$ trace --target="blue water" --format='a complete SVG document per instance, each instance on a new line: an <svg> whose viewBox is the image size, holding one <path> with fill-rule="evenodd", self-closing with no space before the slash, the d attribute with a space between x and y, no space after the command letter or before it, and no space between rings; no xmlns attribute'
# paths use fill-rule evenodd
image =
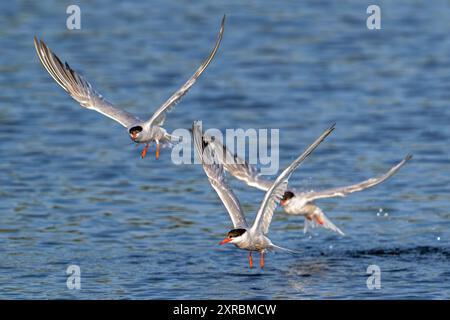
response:
<svg viewBox="0 0 450 320"><path fill-rule="evenodd" d="M370 31L366 27L368 1L312 1L283 2L229 1L191 4L161 1L143 1L135 4L81 1L82 30L66 30L66 3L58 1L17 1L0 3L0 298L23 299L180 299L285 299L435 299L450 298L450 171L449 152L450 130L450 4L446 1L378 1L382 11L382 30ZM323 210L348 235L344 237L320 230L304 236L302 217L288 216L276 210L269 237L279 245L296 250L301 254L267 254L265 270L247 268L247 253L218 243L230 228L230 220L199 165L172 165L169 151L164 149L158 162L151 155L142 161L122 126L94 112L84 110L53 81L39 63L33 47L33 35L41 36L60 57L82 72L108 100L146 118L187 79L210 50L224 12L228 17L223 42L213 63L166 121L166 129L189 128L193 120L202 119L206 128L280 128L281 168L287 165L331 123L336 122L336 130L292 177L290 184L304 190L328 188L353 183L384 172L410 152L415 158L390 180L377 187L342 199L329 199L318 202ZM264 195L232 179L231 183L251 221ZM66 285L66 267L75 264L81 267L81 290L69 290ZM368 290L366 268L373 263L381 268L381 290Z"/></svg>

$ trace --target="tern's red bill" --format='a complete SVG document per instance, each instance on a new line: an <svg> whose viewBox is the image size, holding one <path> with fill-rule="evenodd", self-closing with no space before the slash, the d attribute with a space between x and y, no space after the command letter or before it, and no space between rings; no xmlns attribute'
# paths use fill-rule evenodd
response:
<svg viewBox="0 0 450 320"><path fill-rule="evenodd" d="M220 243L218 244L223 245L230 242L231 241L233 240L230 238L226 238L220 242Z"/></svg>

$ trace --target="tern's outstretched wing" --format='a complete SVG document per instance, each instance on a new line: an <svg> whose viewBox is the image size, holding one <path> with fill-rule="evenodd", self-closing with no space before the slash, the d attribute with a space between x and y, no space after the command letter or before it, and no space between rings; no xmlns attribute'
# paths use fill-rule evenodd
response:
<svg viewBox="0 0 450 320"><path fill-rule="evenodd" d="M225 14L222 20L220 29L215 45L207 58L196 71L192 77L177 91L165 102L164 102L148 121L144 124L149 127L153 125L162 125L164 122L166 113L172 109L189 90L193 86L196 81L206 69L214 57L217 51L223 36L225 19Z"/></svg>
<svg viewBox="0 0 450 320"><path fill-rule="evenodd" d="M125 127L129 127L134 124L142 121L133 115L123 110L119 109L109 102L104 99L102 95L95 91L92 87L89 82L84 79L69 66L67 62L63 64L59 58L50 50L42 40L38 40L35 36L34 40L34 44L39 58L42 64L57 83L74 99L84 107L98 112L118 122Z"/></svg>
<svg viewBox="0 0 450 320"><path fill-rule="evenodd" d="M196 151L202 161L203 168L208 178L211 185L217 193L220 199L221 199L229 214L235 229L240 228L248 229L248 226L240 204L232 189L228 185L226 181L222 165L215 160L214 148L209 147L207 142L203 139L203 135L200 127L198 123L194 121L192 129L193 138Z"/></svg>
<svg viewBox="0 0 450 320"><path fill-rule="evenodd" d="M344 197L349 194L355 192L361 191L368 188L375 186L383 182L392 176L408 161L413 157L409 153L403 160L396 165L392 167L389 171L382 175L374 178L371 178L360 183L344 187L340 187L316 192L305 192L300 195L308 200L306 201L312 201L323 198L338 197Z"/></svg>
<svg viewBox="0 0 450 320"><path fill-rule="evenodd" d="M275 208L283 196L287 188L289 178L293 172L301 163L305 158L309 156L312 152L334 129L334 125L328 129L318 138L296 159L281 173L270 188L266 193L263 201L260 207L252 228L254 232L258 231L264 234L268 233L269 226L272 219L273 213Z"/></svg>
<svg viewBox="0 0 450 320"><path fill-rule="evenodd" d="M227 171L236 178L244 182L248 185L259 189L265 191L269 190L273 183L272 181L262 178L260 172L255 166L251 165L244 160L233 154L219 141L215 139L211 141L211 144L215 149L218 156L218 161L223 165L225 170Z"/></svg>

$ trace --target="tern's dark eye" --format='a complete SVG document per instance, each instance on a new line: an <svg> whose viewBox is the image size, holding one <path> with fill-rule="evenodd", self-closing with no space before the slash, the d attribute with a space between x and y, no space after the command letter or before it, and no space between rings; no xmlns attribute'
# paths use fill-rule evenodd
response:
<svg viewBox="0 0 450 320"><path fill-rule="evenodd" d="M135 126L131 128L130 127L129 133L132 134L136 134L142 131L144 129L140 126Z"/></svg>
<svg viewBox="0 0 450 320"><path fill-rule="evenodd" d="M282 200L288 200L294 197L294 193L290 191L286 191L283 196Z"/></svg>
<svg viewBox="0 0 450 320"><path fill-rule="evenodd" d="M235 238L239 236L240 236L246 232L246 229L234 229L228 232L228 238Z"/></svg>

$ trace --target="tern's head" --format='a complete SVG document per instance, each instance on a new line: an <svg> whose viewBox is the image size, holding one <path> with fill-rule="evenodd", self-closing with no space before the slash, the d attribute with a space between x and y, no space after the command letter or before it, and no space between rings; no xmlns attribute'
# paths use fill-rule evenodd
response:
<svg viewBox="0 0 450 320"><path fill-rule="evenodd" d="M280 202L280 205L283 206L287 205L289 203L290 199L291 199L295 196L293 192L289 191L286 191L283 196Z"/></svg>
<svg viewBox="0 0 450 320"><path fill-rule="evenodd" d="M221 245L228 243L236 243L240 242L243 238L243 236L246 232L248 230L244 229L233 229L229 231L226 238L220 242L220 246Z"/></svg>
<svg viewBox="0 0 450 320"><path fill-rule="evenodd" d="M130 128L129 131L130 136L133 141L138 142L140 139L142 135L143 127L139 125L137 125Z"/></svg>

